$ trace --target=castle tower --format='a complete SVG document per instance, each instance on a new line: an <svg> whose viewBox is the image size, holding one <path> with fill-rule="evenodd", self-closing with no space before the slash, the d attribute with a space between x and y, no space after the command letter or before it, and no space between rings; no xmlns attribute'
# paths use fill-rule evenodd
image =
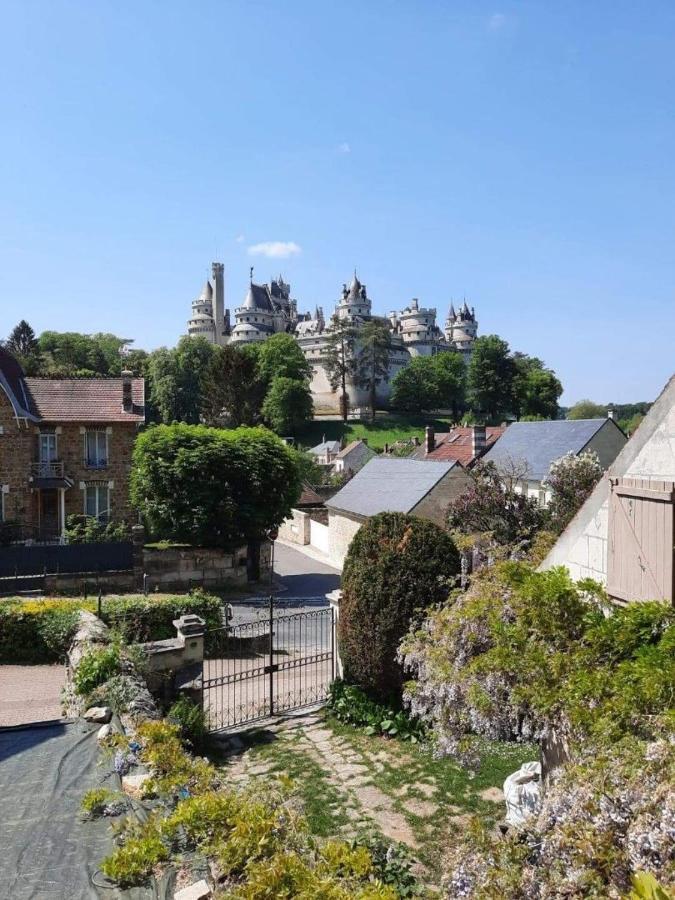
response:
<svg viewBox="0 0 675 900"><path fill-rule="evenodd" d="M465 300L457 313L452 303L445 325L445 335L450 348L469 355L477 336L478 324L473 306L470 310Z"/></svg>
<svg viewBox="0 0 675 900"><path fill-rule="evenodd" d="M224 264L217 262L212 262L212 275L213 315L215 326L215 331L216 343L220 344L224 344L225 328L224 301Z"/></svg>
<svg viewBox="0 0 675 900"><path fill-rule="evenodd" d="M355 319L371 319L371 302L367 295L366 286L361 283L358 278L355 271L354 276L349 286L343 285L342 295L336 307L336 314L339 319L343 320L352 321Z"/></svg>

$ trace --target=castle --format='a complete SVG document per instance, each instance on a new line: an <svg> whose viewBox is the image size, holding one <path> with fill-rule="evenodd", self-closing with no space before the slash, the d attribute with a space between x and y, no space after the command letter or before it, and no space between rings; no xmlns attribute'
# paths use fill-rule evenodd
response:
<svg viewBox="0 0 675 900"><path fill-rule="evenodd" d="M192 304L192 315L188 322L188 334L221 345L259 342L276 333L290 333L294 336L313 369L311 388L316 412L336 412L339 404L338 396L331 388L321 361L334 317L357 328L373 318L371 300L355 272L350 285L344 284L332 317L326 321L322 307L316 306L313 313L299 313L297 301L291 297L291 287L281 276L264 285L253 283L253 269L248 290L242 305L234 309L234 326L224 300L224 265L215 261L212 265L212 275ZM392 378L415 356L428 356L449 350L459 352L468 360L477 334L477 323L474 309L464 302L457 313L452 304L442 330L436 323L437 309L421 307L416 298L404 310L391 312L381 320L389 325L392 341L388 376L378 387L378 400L386 402L390 393ZM365 391L350 383L348 390L350 408L354 410L366 405Z"/></svg>

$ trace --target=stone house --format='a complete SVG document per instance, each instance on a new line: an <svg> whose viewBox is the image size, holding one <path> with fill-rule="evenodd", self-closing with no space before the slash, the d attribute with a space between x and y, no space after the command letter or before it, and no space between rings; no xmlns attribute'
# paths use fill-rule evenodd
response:
<svg viewBox="0 0 675 900"><path fill-rule="evenodd" d="M308 452L314 459L317 464L326 467L332 467L341 449L341 444L340 440L326 440L324 436L321 443L310 449Z"/></svg>
<svg viewBox="0 0 675 900"><path fill-rule="evenodd" d="M334 474L343 474L352 475L359 471L369 461L377 454L370 448L365 440L355 440L350 443L340 451L334 459L333 470Z"/></svg>
<svg viewBox="0 0 675 900"><path fill-rule="evenodd" d="M500 472L513 480L515 490L535 499L543 506L549 503L551 495L543 483L549 472L552 463L570 452L578 455L586 451L596 452L601 466L605 470L612 464L627 441L627 436L610 416L602 419L513 422L483 457L484 461L494 463Z"/></svg>
<svg viewBox="0 0 675 900"><path fill-rule="evenodd" d="M562 534L541 565L542 570L564 565L576 581L589 577L603 584L612 598L618 602L658 599L673 603L675 599L674 527L675 521L675 376L673 376L636 430L612 463L594 490Z"/></svg>
<svg viewBox="0 0 675 900"><path fill-rule="evenodd" d="M145 422L144 381L126 372L119 378L49 379L26 377L18 363L7 351L0 350L0 521L13 526L5 531L15 540L54 541L63 539L67 517L74 514L134 523L135 518L129 503L128 489L132 450L138 429Z"/></svg>
<svg viewBox="0 0 675 900"><path fill-rule="evenodd" d="M328 554L332 563L341 567L352 539L363 523L370 517L382 512L397 512L410 513L430 520L444 528L448 504L471 483L471 478L462 465L454 461L425 461L406 458L376 457L369 462L336 494L325 503L328 513Z"/></svg>

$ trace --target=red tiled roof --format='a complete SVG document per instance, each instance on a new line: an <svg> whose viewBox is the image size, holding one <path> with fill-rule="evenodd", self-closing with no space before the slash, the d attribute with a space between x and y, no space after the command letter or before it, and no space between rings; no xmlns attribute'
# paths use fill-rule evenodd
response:
<svg viewBox="0 0 675 900"><path fill-rule="evenodd" d="M296 505L297 507L312 506L322 506L324 503L323 499L318 495L308 483L304 482L302 486L302 493Z"/></svg>
<svg viewBox="0 0 675 900"><path fill-rule="evenodd" d="M122 404L122 378L94 378L50 379L25 377L26 388L32 411L43 420L51 422L62 421L87 422L118 422L141 423L145 421L144 396L144 380L140 378L132 378L132 395L133 407L130 412L124 411Z"/></svg>
<svg viewBox="0 0 675 900"><path fill-rule="evenodd" d="M473 431L471 427L455 427L449 433L437 434L435 438L436 446L432 453L425 454L423 445L416 454L416 458L431 460L454 460L466 467L470 465L474 460L472 445L472 437ZM506 429L503 425L497 427L486 427L486 450L492 447Z"/></svg>

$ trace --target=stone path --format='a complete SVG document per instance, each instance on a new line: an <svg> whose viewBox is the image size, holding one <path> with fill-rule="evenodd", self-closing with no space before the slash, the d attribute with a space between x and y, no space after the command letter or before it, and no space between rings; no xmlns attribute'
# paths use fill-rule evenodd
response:
<svg viewBox="0 0 675 900"><path fill-rule="evenodd" d="M281 721L264 730L273 733L282 748L305 754L320 766L327 779L340 793L349 822L341 831L341 837L353 838L360 829L375 826L383 835L391 840L404 843L413 850L418 847L418 841L406 816L396 807L400 805L413 816L430 817L436 812L437 806L430 798L434 795L435 785L424 783L415 786L417 796L409 796L410 791L403 791L399 803L391 796L383 792L373 781L373 775L382 771L387 763L392 761L386 752L381 750L376 753L358 753L348 742L330 731L317 713ZM259 759L236 735L229 738L225 746L229 754L228 769L233 781L243 781L253 777L265 775L275 767L273 758Z"/></svg>
<svg viewBox="0 0 675 900"><path fill-rule="evenodd" d="M65 682L65 668L60 665L46 665L44 666L0 666L0 727L62 719L61 692Z"/></svg>

